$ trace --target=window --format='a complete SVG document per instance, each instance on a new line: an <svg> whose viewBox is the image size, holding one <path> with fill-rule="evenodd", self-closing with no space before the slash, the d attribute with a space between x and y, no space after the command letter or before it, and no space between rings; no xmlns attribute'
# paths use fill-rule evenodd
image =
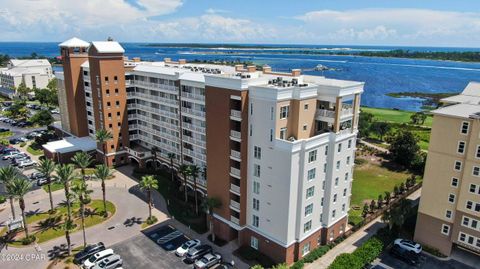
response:
<svg viewBox="0 0 480 269"><path fill-rule="evenodd" d="M347 194L347 188L344 188L343 193L344 198Z"/></svg>
<svg viewBox="0 0 480 269"><path fill-rule="evenodd" d="M270 141L273 141L273 129L270 129Z"/></svg>
<svg viewBox="0 0 480 269"><path fill-rule="evenodd" d="M461 170L462 166L462 162L460 161L455 161L454 170L459 171Z"/></svg>
<svg viewBox="0 0 480 269"><path fill-rule="evenodd" d="M109 96L110 94L110 90L108 88L106 91L106 95Z"/></svg>
<svg viewBox="0 0 480 269"><path fill-rule="evenodd" d="M470 220L468 217L463 217L462 224L463 226L467 226L468 227Z"/></svg>
<svg viewBox="0 0 480 269"><path fill-rule="evenodd" d="M111 104L111 102L107 102L107 107L110 108Z"/></svg>
<svg viewBox="0 0 480 269"><path fill-rule="evenodd" d="M348 181L349 177L349 173L347 173L349 172L345 173L345 177L344 180L347 181Z"/></svg>
<svg viewBox="0 0 480 269"><path fill-rule="evenodd" d="M308 126L309 125L303 125L303 130L306 131Z"/></svg>
<svg viewBox="0 0 480 269"><path fill-rule="evenodd" d="M260 183L255 181L253 183L253 191L255 194L259 194L260 188Z"/></svg>
<svg viewBox="0 0 480 269"><path fill-rule="evenodd" d="M451 186L454 187L458 187L458 178L452 178L451 182Z"/></svg>
<svg viewBox="0 0 480 269"><path fill-rule="evenodd" d="M289 106L283 106L281 107L280 108L280 119L284 119L288 117L289 110Z"/></svg>
<svg viewBox="0 0 480 269"><path fill-rule="evenodd" d="M271 107L270 112L271 120L273 120L274 116L274 109L275 108Z"/></svg>
<svg viewBox="0 0 480 269"><path fill-rule="evenodd" d="M105 76L105 82L108 82L109 81L109 77L107 76Z"/></svg>
<svg viewBox="0 0 480 269"><path fill-rule="evenodd" d="M470 210L472 210L473 206L473 202L471 201L467 201L466 204L466 208Z"/></svg>
<svg viewBox="0 0 480 269"><path fill-rule="evenodd" d="M313 204L310 204L306 206L305 209L305 216L308 216L312 214L313 212Z"/></svg>
<svg viewBox="0 0 480 269"><path fill-rule="evenodd" d="M306 190L306 199L313 197L314 193L314 186L311 187Z"/></svg>
<svg viewBox="0 0 480 269"><path fill-rule="evenodd" d="M342 212L345 212L346 205L344 204L342 204Z"/></svg>
<svg viewBox="0 0 480 269"><path fill-rule="evenodd" d="M464 141L460 141L458 144L457 153L462 154L464 154L465 148L465 143Z"/></svg>
<svg viewBox="0 0 480 269"><path fill-rule="evenodd" d="M450 203L454 203L455 201L455 195L453 194L449 194L448 200Z"/></svg>
<svg viewBox="0 0 480 269"><path fill-rule="evenodd" d="M464 242L466 238L466 234L463 233L459 233L459 241L460 241Z"/></svg>
<svg viewBox="0 0 480 269"><path fill-rule="evenodd" d="M253 199L253 209L257 211L259 210L259 200L254 198Z"/></svg>
<svg viewBox="0 0 480 269"><path fill-rule="evenodd" d="M446 212L445 217L449 219L453 218L452 217L452 211L450 210L446 210Z"/></svg>
<svg viewBox="0 0 480 269"><path fill-rule="evenodd" d="M261 159L261 148L257 146L254 146L254 158L259 159Z"/></svg>
<svg viewBox="0 0 480 269"><path fill-rule="evenodd" d="M474 166L473 169L472 174L475 176L480 176L480 167L476 166Z"/></svg>
<svg viewBox="0 0 480 269"><path fill-rule="evenodd" d="M339 179L337 176L335 179L335 186L338 186Z"/></svg>
<svg viewBox="0 0 480 269"><path fill-rule="evenodd" d="M260 165L256 164L254 164L254 176L259 177L260 177Z"/></svg>
<svg viewBox="0 0 480 269"><path fill-rule="evenodd" d="M259 227L259 217L255 215L253 215L252 221L252 225L255 227Z"/></svg>
<svg viewBox="0 0 480 269"><path fill-rule="evenodd" d="M311 220L307 222L304 224L304 233L305 233L311 230L311 226L312 222Z"/></svg>
<svg viewBox="0 0 480 269"><path fill-rule="evenodd" d="M250 114L253 115L253 103L250 103Z"/></svg>
<svg viewBox="0 0 480 269"><path fill-rule="evenodd" d="M309 106L308 104L304 104L304 110L308 110Z"/></svg>
<svg viewBox="0 0 480 269"><path fill-rule="evenodd" d="M118 77L116 76L114 76L114 80L117 81L118 79Z"/></svg>
<svg viewBox="0 0 480 269"><path fill-rule="evenodd" d="M118 88L115 89L115 94L118 94L119 92Z"/></svg>
<svg viewBox="0 0 480 269"><path fill-rule="evenodd" d="M287 137L286 138L287 134L287 129L288 128L284 127L280 129L280 139L281 139L285 140Z"/></svg>
<svg viewBox="0 0 480 269"><path fill-rule="evenodd" d="M252 236L251 237L251 247L254 249L258 250L258 239L256 237Z"/></svg>
<svg viewBox="0 0 480 269"><path fill-rule="evenodd" d="M477 145L476 152L476 158L480 158L480 145Z"/></svg>
<svg viewBox="0 0 480 269"><path fill-rule="evenodd" d="M321 206L323 206L324 202L324 197L322 197L321 200Z"/></svg>
<svg viewBox="0 0 480 269"><path fill-rule="evenodd" d="M312 150L314 151L310 151L309 154L308 162L310 163L316 161L317 157L317 150Z"/></svg>
<svg viewBox="0 0 480 269"><path fill-rule="evenodd" d="M336 203L337 199L337 194L334 194L333 199L333 203Z"/></svg>
<svg viewBox="0 0 480 269"><path fill-rule="evenodd" d="M339 170L341 165L341 163L342 162L338 161L336 163L336 169Z"/></svg>
<svg viewBox="0 0 480 269"><path fill-rule="evenodd" d="M350 149L352 145L352 140L348 140L348 148Z"/></svg>
<svg viewBox="0 0 480 269"><path fill-rule="evenodd" d="M304 243L302 250L302 256L304 256L310 252L310 242L309 242L305 244Z"/></svg>
<svg viewBox="0 0 480 269"><path fill-rule="evenodd" d="M449 235L450 227L451 226L443 224L442 227L442 234L447 235Z"/></svg>
<svg viewBox="0 0 480 269"><path fill-rule="evenodd" d="M326 173L327 171L327 163L324 163L324 167L323 172Z"/></svg>
<svg viewBox="0 0 480 269"><path fill-rule="evenodd" d="M325 155L328 155L328 146L329 145L325 146Z"/></svg>
<svg viewBox="0 0 480 269"><path fill-rule="evenodd" d="M468 134L469 128L469 122L462 122L461 131L462 134Z"/></svg>
<svg viewBox="0 0 480 269"><path fill-rule="evenodd" d="M347 155L346 161L346 165L349 165L350 163L350 158L352 157L348 156Z"/></svg>
<svg viewBox="0 0 480 269"><path fill-rule="evenodd" d="M119 103L121 102L117 101L115 102L117 107L121 104Z"/></svg>
<svg viewBox="0 0 480 269"><path fill-rule="evenodd" d="M320 220L318 221L323 222L323 213L321 213L320 216Z"/></svg>
<svg viewBox="0 0 480 269"><path fill-rule="evenodd" d="M469 191L472 193L476 193L476 185L474 184L470 184L470 185Z"/></svg>
<svg viewBox="0 0 480 269"><path fill-rule="evenodd" d="M308 174L307 178L309 182L310 181L314 179L315 178L316 170L317 169L313 168L309 170L308 169L307 176Z"/></svg>
<svg viewBox="0 0 480 269"><path fill-rule="evenodd" d="M332 213L332 219L334 219L336 214L336 210L333 210Z"/></svg>
<svg viewBox="0 0 480 269"><path fill-rule="evenodd" d="M337 152L340 153L342 149L342 143L339 143L338 145Z"/></svg>
<svg viewBox="0 0 480 269"><path fill-rule="evenodd" d="M322 181L322 190L326 190L325 189L326 182L324 181Z"/></svg>

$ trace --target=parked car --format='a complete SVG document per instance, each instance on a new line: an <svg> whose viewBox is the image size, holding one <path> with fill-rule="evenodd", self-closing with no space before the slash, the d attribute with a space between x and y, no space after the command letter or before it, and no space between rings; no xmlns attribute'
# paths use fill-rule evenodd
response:
<svg viewBox="0 0 480 269"><path fill-rule="evenodd" d="M421 253L422 249L421 245L415 242L410 240L404 239L399 238L394 241L394 245L398 245L400 247L405 249L409 251L412 251L418 254Z"/></svg>
<svg viewBox="0 0 480 269"><path fill-rule="evenodd" d="M7 128L0 128L0 133L7 132L11 130Z"/></svg>
<svg viewBox="0 0 480 269"><path fill-rule="evenodd" d="M18 151L11 151L9 152L2 157L3 161L4 160L10 159L20 154Z"/></svg>
<svg viewBox="0 0 480 269"><path fill-rule="evenodd" d="M103 259L97 262L94 267L91 268L93 269L113 269L122 266L123 262L122 258L118 255L115 254L115 255L110 256Z"/></svg>
<svg viewBox="0 0 480 269"><path fill-rule="evenodd" d="M11 138L13 139L9 139L9 143L13 145L17 144L21 142L18 138Z"/></svg>
<svg viewBox="0 0 480 269"><path fill-rule="evenodd" d="M10 152L19 152L18 150L12 147L3 147L0 152L2 154L6 154Z"/></svg>
<svg viewBox="0 0 480 269"><path fill-rule="evenodd" d="M394 244L392 248L390 250L390 254L395 257L409 264L414 266L418 264L420 261L419 255L416 253L407 249L401 247L400 245Z"/></svg>
<svg viewBox="0 0 480 269"><path fill-rule="evenodd" d="M208 253L205 255L200 259L195 262L194 267L196 269L202 269L209 268L213 266L222 262L222 258L220 254L216 253Z"/></svg>
<svg viewBox="0 0 480 269"><path fill-rule="evenodd" d="M198 259L199 259L206 254L211 252L212 251L212 247L209 245L199 245L201 246L197 246L190 249L189 250L185 256L185 262L188 263L193 263Z"/></svg>
<svg viewBox="0 0 480 269"><path fill-rule="evenodd" d="M175 253L178 257L182 257L192 248L200 245L201 243L201 241L197 239L193 239L195 240L190 240L181 245L175 252Z"/></svg>
<svg viewBox="0 0 480 269"><path fill-rule="evenodd" d="M17 166L21 163L27 161L31 160L29 159L31 158L27 156L23 156L19 158L13 158L11 161L11 165L16 166Z"/></svg>
<svg viewBox="0 0 480 269"><path fill-rule="evenodd" d="M29 175L29 179L34 180L38 180L36 179L42 178L44 177L43 173L39 172L34 172Z"/></svg>
<svg viewBox="0 0 480 269"><path fill-rule="evenodd" d="M39 178L38 180L37 178L37 183L36 183L39 187L47 184L48 183L47 178Z"/></svg>
<svg viewBox="0 0 480 269"><path fill-rule="evenodd" d="M50 111L52 114L59 114L60 113L58 109L54 109Z"/></svg>
<svg viewBox="0 0 480 269"><path fill-rule="evenodd" d="M74 255L74 263L79 264L81 264L87 259L94 254L103 250L105 250L105 246L104 246L103 242L100 242L95 244L89 245L86 247L81 251Z"/></svg>
<svg viewBox="0 0 480 269"><path fill-rule="evenodd" d="M98 252L91 256L86 260L85 261L82 266L85 269L90 269L95 266L95 264L103 259L108 257L114 255L114 253L113 249L105 249L105 250Z"/></svg>
<svg viewBox="0 0 480 269"><path fill-rule="evenodd" d="M18 165L19 168L25 168L33 166L36 166L37 164L37 162L29 159L25 159L27 160L22 160Z"/></svg>

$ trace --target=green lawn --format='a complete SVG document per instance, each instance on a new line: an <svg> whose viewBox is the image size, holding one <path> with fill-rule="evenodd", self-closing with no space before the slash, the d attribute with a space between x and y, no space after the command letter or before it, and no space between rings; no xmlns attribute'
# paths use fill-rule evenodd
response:
<svg viewBox="0 0 480 269"><path fill-rule="evenodd" d="M42 147L38 147L34 141L30 146L27 147L27 151L31 154L37 156L41 155L45 152L43 152L43 148Z"/></svg>
<svg viewBox="0 0 480 269"><path fill-rule="evenodd" d="M0 134L0 138L5 138L9 137L13 135L13 132L11 131L7 131L5 132L1 132Z"/></svg>
<svg viewBox="0 0 480 269"><path fill-rule="evenodd" d="M51 191L53 192L58 190L62 190L64 189L64 185L60 183L56 182L54 182L51 185ZM76 182L80 182L82 180L79 178L77 178L73 180L70 185L72 185L76 183ZM48 188L47 185L43 185L42 188L45 192L48 192ZM53 179L51 180L53 181Z"/></svg>
<svg viewBox="0 0 480 269"><path fill-rule="evenodd" d="M361 111L370 113L374 115L374 116L378 121L382 121L396 123L410 123L410 116L415 113L414 112L408 111L388 109L376 108L365 107L361 107ZM431 127L433 118L430 114L423 125Z"/></svg>
<svg viewBox="0 0 480 269"><path fill-rule="evenodd" d="M366 162L355 166L353 178L352 188L351 205L352 209L349 212L350 221L354 223L361 221L361 215L364 203L373 199L377 200L377 199L380 194L384 196L385 191L393 192L394 186L406 181L406 180L410 175L406 172L398 172L390 170L380 165L372 163L368 161ZM354 206L358 206L360 209L355 211L353 208Z"/></svg>

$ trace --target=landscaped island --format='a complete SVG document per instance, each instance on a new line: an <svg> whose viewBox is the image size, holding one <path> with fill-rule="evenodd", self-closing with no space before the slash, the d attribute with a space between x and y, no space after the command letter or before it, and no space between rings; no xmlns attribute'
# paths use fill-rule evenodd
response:
<svg viewBox="0 0 480 269"><path fill-rule="evenodd" d="M444 98L445 98L459 94L460 93L434 93L412 92L395 92L393 93L387 93L387 97L388 96L396 98L403 98L407 97L420 98L424 100L423 105L426 106L432 107L436 107L440 104L440 100Z"/></svg>

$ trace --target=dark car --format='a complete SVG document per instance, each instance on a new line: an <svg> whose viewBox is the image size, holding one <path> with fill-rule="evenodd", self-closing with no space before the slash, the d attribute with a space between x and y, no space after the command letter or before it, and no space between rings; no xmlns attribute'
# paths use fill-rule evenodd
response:
<svg viewBox="0 0 480 269"><path fill-rule="evenodd" d="M7 128L0 128L0 133L7 132L11 130Z"/></svg>
<svg viewBox="0 0 480 269"><path fill-rule="evenodd" d="M20 143L20 140L16 138L13 138L9 140L9 143L12 144L16 144Z"/></svg>
<svg viewBox="0 0 480 269"><path fill-rule="evenodd" d="M79 264L81 264L82 263L92 255L103 250L105 250L105 247L102 241L98 243L86 246L84 249L76 254L75 253L74 259L74 263Z"/></svg>
<svg viewBox="0 0 480 269"><path fill-rule="evenodd" d="M190 264L195 262L197 260L204 256L206 254L212 252L212 247L209 245L200 245L189 250L187 254L185 256L185 262Z"/></svg>
<svg viewBox="0 0 480 269"><path fill-rule="evenodd" d="M419 264L420 260L419 254L416 254L415 252L407 250L397 245L394 245L390 250L390 254L395 257L411 265L415 265Z"/></svg>

